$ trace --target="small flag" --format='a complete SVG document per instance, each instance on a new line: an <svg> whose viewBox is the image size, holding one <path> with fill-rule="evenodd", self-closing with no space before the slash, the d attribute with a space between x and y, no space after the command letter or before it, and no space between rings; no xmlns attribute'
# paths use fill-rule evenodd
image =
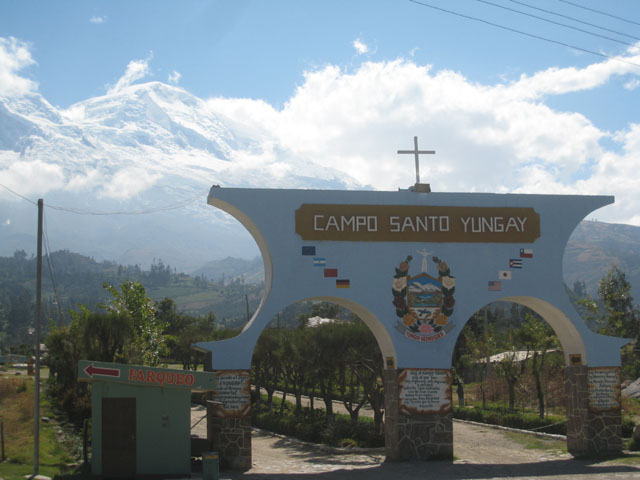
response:
<svg viewBox="0 0 640 480"><path fill-rule="evenodd" d="M305 256L315 256L316 254L316 247L314 246L302 246L302 255Z"/></svg>
<svg viewBox="0 0 640 480"><path fill-rule="evenodd" d="M336 282L336 288L350 288L350 280L346 279L337 279Z"/></svg>
<svg viewBox="0 0 640 480"><path fill-rule="evenodd" d="M313 265L317 267L321 267L326 265L326 259L324 258L314 258L313 261Z"/></svg>
<svg viewBox="0 0 640 480"><path fill-rule="evenodd" d="M516 268L521 269L522 267L522 260L520 259L510 259L509 262L509 268Z"/></svg>
<svg viewBox="0 0 640 480"><path fill-rule="evenodd" d="M488 290L491 291L501 291L501 281L489 281L488 284Z"/></svg>
<svg viewBox="0 0 640 480"><path fill-rule="evenodd" d="M533 250L531 249L520 248L520 257L523 258L532 258L533 256Z"/></svg>
<svg viewBox="0 0 640 480"><path fill-rule="evenodd" d="M499 271L499 278L503 280L511 280L512 278L512 272L510 271Z"/></svg>
<svg viewBox="0 0 640 480"><path fill-rule="evenodd" d="M324 269L324 277L337 277L338 275L338 269Z"/></svg>

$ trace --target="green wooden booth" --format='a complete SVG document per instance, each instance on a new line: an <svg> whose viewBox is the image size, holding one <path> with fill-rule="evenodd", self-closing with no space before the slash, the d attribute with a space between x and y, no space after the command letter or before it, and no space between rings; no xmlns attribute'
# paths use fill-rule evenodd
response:
<svg viewBox="0 0 640 480"><path fill-rule="evenodd" d="M92 474L96 476L117 476L130 477L159 476L170 477L190 476L191 470L190 458L191 454L190 432L191 390L215 390L216 378L214 373L157 368L81 360L78 367L79 380L92 382Z"/></svg>

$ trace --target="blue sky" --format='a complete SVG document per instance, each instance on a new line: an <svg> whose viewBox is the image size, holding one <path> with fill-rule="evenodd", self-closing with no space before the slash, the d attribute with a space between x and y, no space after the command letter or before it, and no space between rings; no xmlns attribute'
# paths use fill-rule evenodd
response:
<svg viewBox="0 0 640 480"><path fill-rule="evenodd" d="M269 134L294 154L314 156L317 162L360 178L362 184L380 188L395 188L399 181L391 173L394 168L375 156L381 132L391 132L385 150L410 148L413 135L420 135L422 148L436 148L444 157L432 173L442 178L440 190L545 193L613 193L626 207L604 217L611 221L640 224L639 201L635 193L640 157L640 1L576 0L572 3L561 0L513 0L249 1L22 1L0 3L0 38L4 39L0 68L9 73L0 84L31 80L24 89L38 92L59 109L141 82L156 81L178 85L249 128L269 129ZM613 41L531 18L531 14L619 40ZM581 51L516 33L512 29L578 47Z"/></svg>
<svg viewBox="0 0 640 480"><path fill-rule="evenodd" d="M27 73L39 83L40 91L52 104L63 107L105 93L106 85L115 83L131 59L150 59L150 73L146 79L167 82L173 71L180 74L179 85L199 97L217 96L259 98L281 107L303 80L302 73L331 63L348 70L367 60L377 61L409 58L419 64L457 71L472 81L486 83L510 80L554 66L585 66L602 58L406 1L184 1L68 1L58 2L27 0L1 3L0 33L28 42L36 64ZM625 45L588 35L473 0L444 1L434 0L425 3L589 50L614 56L624 53ZM621 79L602 87L602 94L615 100L604 104L583 91L551 101L555 108L583 111L602 128L619 128L640 107L637 92L620 88ZM640 38L640 25L624 22L555 0L529 0L532 5ZM579 0L582 5L640 22L640 3L633 0L610 2ZM507 0L491 2L631 43L634 39L541 12ZM357 39L369 50L362 55L352 46Z"/></svg>

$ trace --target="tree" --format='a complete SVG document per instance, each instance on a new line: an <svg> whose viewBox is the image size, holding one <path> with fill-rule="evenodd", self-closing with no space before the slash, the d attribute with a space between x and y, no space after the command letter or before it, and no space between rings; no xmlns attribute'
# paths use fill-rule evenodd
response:
<svg viewBox="0 0 640 480"><path fill-rule="evenodd" d="M104 288L108 290L113 297L109 303L105 305L106 311L126 316L132 324L133 332L133 340L129 346L128 357L135 363L140 363L144 365L155 366L159 364L161 358L167 351L163 336L165 324L156 317L154 304L146 294L144 286L140 283L127 280L118 288L105 283Z"/></svg>
<svg viewBox="0 0 640 480"><path fill-rule="evenodd" d="M281 342L280 346L281 350L280 360L283 376L286 384L294 394L296 403L296 412L302 412L302 394L304 389L308 382L308 376L314 360L307 355L306 348L309 340L308 329L304 328L299 328L292 330L279 330Z"/></svg>
<svg viewBox="0 0 640 480"><path fill-rule="evenodd" d="M530 363L532 372L534 378L538 403L538 409L540 418L544 418L545 410L545 399L542 378L544 370L547 354L550 350L559 346L559 342L551 326L541 319L530 313L525 313L525 321L522 327L522 339L528 350L533 352Z"/></svg>
<svg viewBox="0 0 640 480"><path fill-rule="evenodd" d="M459 337L454 350L452 364L453 384L457 386L458 404L461 408L465 406L464 393L464 374L472 366L474 358L471 348L473 343L470 337L470 329L465 329Z"/></svg>
<svg viewBox="0 0 640 480"><path fill-rule="evenodd" d="M317 384L319 388L321 397L325 406L327 417L327 422L331 424L334 420L333 403L335 396L337 377L339 365L344 351L340 331L335 324L329 323L325 323L313 328L313 341L309 346L308 354L316 360L311 371L312 378Z"/></svg>
<svg viewBox="0 0 640 480"><path fill-rule="evenodd" d="M350 416L352 423L356 425L360 410L366 402L367 398L362 383L363 375L358 370L358 366L367 362L371 353L376 352L367 350L371 346L366 340L373 336L366 326L357 318L345 325L336 325L342 333L342 357L339 362L338 369L338 389L341 395L343 404Z"/></svg>
<svg viewBox="0 0 640 480"><path fill-rule="evenodd" d="M107 362L119 362L126 361L125 354L125 347L133 333L132 326L128 318L124 314L91 312L86 306L81 305L78 312L72 311L71 316L78 324L78 331L80 332L84 355L86 359Z"/></svg>
<svg viewBox="0 0 640 480"><path fill-rule="evenodd" d="M378 432L382 432L382 421L384 413L384 391L382 378L383 372L383 359L377 341L369 328L358 319L353 330L355 334L350 341L353 346L353 356L350 368L357 376L364 395L363 399L365 403L368 402L372 409L374 414L374 423Z"/></svg>
<svg viewBox="0 0 640 480"><path fill-rule="evenodd" d="M520 358L518 349L516 345L515 332L512 331L507 334L512 340L512 347L507 351L503 352L503 356L497 364L498 372L506 381L508 389L508 396L509 412L515 412L516 385L526 370L526 363L530 353L527 349L526 355L524 359Z"/></svg>
<svg viewBox="0 0 640 480"><path fill-rule="evenodd" d="M599 282L598 292L599 298L604 307L604 311L600 316L601 333L609 335L633 339L632 345L623 348L623 371L626 377L636 379L640 374L640 312L633 304L631 293L631 284L627 281L625 273L614 265Z"/></svg>
<svg viewBox="0 0 640 480"><path fill-rule="evenodd" d="M636 309L633 305L633 300L631 294L631 284L627 281L625 273L615 266L599 281L598 294L604 306L604 316L602 319L602 333L620 337L631 338L637 341L640 336L640 318Z"/></svg>
<svg viewBox="0 0 640 480"><path fill-rule="evenodd" d="M267 405L271 408L273 401L273 395L276 389L281 373L280 357L277 352L280 347L280 338L277 330L273 329L265 329L259 337L255 347L252 359L252 363L253 381L256 387L258 394L263 387L267 393Z"/></svg>
<svg viewBox="0 0 640 480"><path fill-rule="evenodd" d="M481 364L480 386L482 401L482 408L486 410L487 383L486 385L489 372L489 359L495 350L496 346L495 336L496 337L494 326L488 324L488 310L485 308L475 313L468 322L465 328L465 341L468 351L475 363Z"/></svg>

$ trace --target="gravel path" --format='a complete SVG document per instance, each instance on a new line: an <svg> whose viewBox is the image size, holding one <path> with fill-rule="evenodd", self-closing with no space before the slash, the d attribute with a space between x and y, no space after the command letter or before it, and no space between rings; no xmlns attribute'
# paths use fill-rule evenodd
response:
<svg viewBox="0 0 640 480"><path fill-rule="evenodd" d="M640 479L640 466L624 465L618 461L600 462L577 460L561 451L529 449L512 440L503 430L454 421L454 462L414 462L384 463L384 454L378 451L368 452L341 453L286 437L255 429L252 437L253 468L246 473L224 472L220 477L236 480L296 480L301 479L356 480L479 479L574 479L579 480ZM194 413L194 423L205 413L203 409Z"/></svg>

